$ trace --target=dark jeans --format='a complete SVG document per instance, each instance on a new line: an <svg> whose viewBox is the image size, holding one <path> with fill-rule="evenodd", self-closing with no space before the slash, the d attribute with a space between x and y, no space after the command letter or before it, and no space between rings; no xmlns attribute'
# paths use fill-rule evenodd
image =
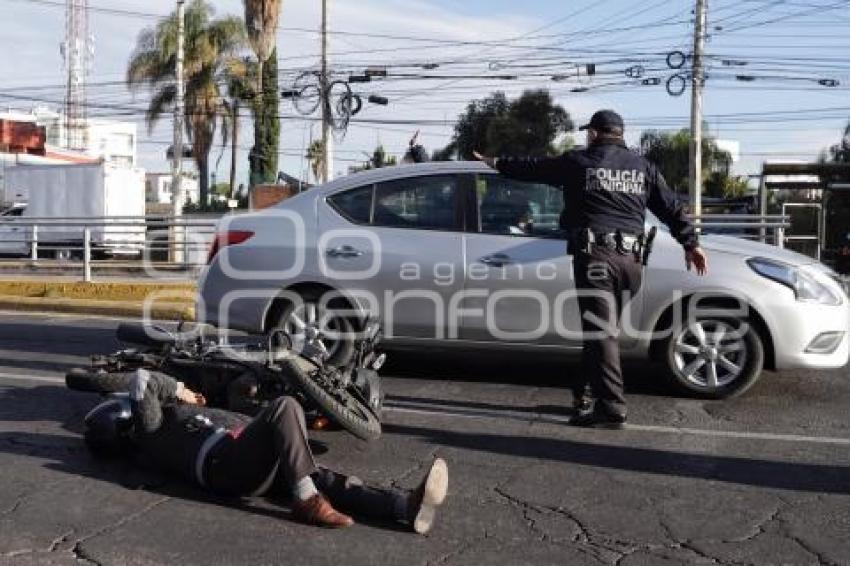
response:
<svg viewBox="0 0 850 566"><path fill-rule="evenodd" d="M632 253L621 254L612 249L595 245L591 254L580 252L575 255L574 274L577 289L594 291L593 296L579 296L579 306L582 318L582 328L584 335L582 358L582 376L574 388L574 395L582 395L588 383L597 402L595 410L625 418L626 408L618 338L619 326L625 300L630 300L640 288L642 277L642 266Z"/></svg>
<svg viewBox="0 0 850 566"><path fill-rule="evenodd" d="M289 498L293 485L308 475L312 478L318 490L324 494L335 507L359 516L387 520L405 518L397 516L397 510L404 507L395 504L407 494L396 490L387 490L366 486L358 478L346 476L316 465L307 440L307 430L302 408L294 398L281 397L264 409L236 436L227 435L210 451L204 467L206 483L215 492L228 495L258 495L265 494L278 498Z"/></svg>

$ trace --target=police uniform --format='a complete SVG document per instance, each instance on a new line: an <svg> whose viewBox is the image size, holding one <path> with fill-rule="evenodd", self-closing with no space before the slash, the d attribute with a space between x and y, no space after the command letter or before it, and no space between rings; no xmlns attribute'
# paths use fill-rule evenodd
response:
<svg viewBox="0 0 850 566"><path fill-rule="evenodd" d="M594 422L607 421L617 424L625 422L626 410L617 334L620 315L626 302L638 292L642 278L641 252L645 242L644 230L645 210L649 209L670 228L671 233L687 251L698 247L697 235L683 208L655 165L627 148L620 137L603 137L584 149L570 151L555 158L502 158L495 160L494 166L503 175L519 180L549 184L563 188L565 208L561 221L568 234L569 251L574 257L574 276L577 289L594 291L579 298L584 338L582 365L583 375L574 392L580 396L588 382L596 400ZM614 111L599 111L583 129L591 128L599 132L623 131L623 121Z"/></svg>

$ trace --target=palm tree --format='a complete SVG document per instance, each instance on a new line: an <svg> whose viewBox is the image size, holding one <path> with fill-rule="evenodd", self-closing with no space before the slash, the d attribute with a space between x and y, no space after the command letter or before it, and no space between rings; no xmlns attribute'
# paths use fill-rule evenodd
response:
<svg viewBox="0 0 850 566"><path fill-rule="evenodd" d="M283 0L243 0L245 11L245 22L249 42L257 58L258 64L257 82L258 86L253 108L254 126L254 145L250 153L251 183L271 181L276 177L279 139L279 124L278 111L279 99L277 86L276 35Z"/></svg>
<svg viewBox="0 0 850 566"><path fill-rule="evenodd" d="M209 188L209 155L215 136L218 119L225 111L220 85L220 78L228 62L246 43L244 23L237 17L214 18L214 8L204 0L191 0L186 9L185 20L185 56L184 60L186 129L200 177L200 195L202 204L206 205ZM176 58L178 31L177 13L174 12L154 26L144 29L139 36L127 69L126 80L132 92L148 88L153 94L146 112L146 124L151 132L158 120L172 109L176 98Z"/></svg>
<svg viewBox="0 0 850 566"><path fill-rule="evenodd" d="M276 46L276 34L283 0L243 0L245 9L245 24L248 35L248 40L257 57L260 69L258 75L259 92L263 90L263 76L262 69L264 64L271 56Z"/></svg>
<svg viewBox="0 0 850 566"><path fill-rule="evenodd" d="M239 121L240 111L243 102L253 103L257 94L256 85L256 77L258 70L257 63L246 58L242 59L233 58L228 62L225 74L227 93L227 97L223 102L225 112L223 120L224 124L222 135L222 146L227 146L229 140L231 147L231 163L229 185L230 199L236 198L235 194L236 186L235 181L239 132Z"/></svg>
<svg viewBox="0 0 850 566"><path fill-rule="evenodd" d="M309 146L305 156L308 161L315 180L319 182L320 175L324 168L325 155L324 152L324 147L321 140L314 140Z"/></svg>

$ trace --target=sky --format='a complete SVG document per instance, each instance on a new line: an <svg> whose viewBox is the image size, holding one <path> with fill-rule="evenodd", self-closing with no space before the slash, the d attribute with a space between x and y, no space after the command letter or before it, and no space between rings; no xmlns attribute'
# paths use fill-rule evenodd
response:
<svg viewBox="0 0 850 566"><path fill-rule="evenodd" d="M336 147L334 170L342 173L381 143L390 154L402 154L413 132L420 128L422 142L431 150L449 143L453 122L469 102L500 89L513 97L530 88L548 88L577 124L585 122L596 108L614 108L625 117L628 143L636 144L642 130L675 130L689 125L690 90L679 96L670 96L664 84L680 71L667 66L668 53L692 53L693 1L674 0L466 0L330 0L332 71L339 80L373 66L387 66L389 78L354 87L357 93L382 95L389 99L387 107L366 104ZM711 136L741 142L741 158L733 170L742 175L759 173L764 160L814 160L822 150L839 141L850 114L850 65L844 56L850 46L850 0L709 0L705 118ZM131 94L123 83L125 69L140 31L174 8L174 0L90 0L90 25L95 47L89 90L89 115L139 122L139 164L152 172L169 170L164 155L171 138L171 122L167 117L149 133L142 120L149 93ZM53 107L62 101L64 80L59 48L64 36L64 0L0 0L0 107L27 108L38 102ZM290 88L301 73L318 69L320 10L319 0L284 0L278 37L280 88ZM282 100L281 169L295 176L307 174L303 150L320 132L314 116L304 118L288 100ZM212 154L212 165L218 182L227 179L230 154L217 145ZM244 122L237 178L247 178L245 153L250 142L250 123ZM214 0L217 15L242 14L242 0ZM587 76L587 64L595 65L596 75Z"/></svg>

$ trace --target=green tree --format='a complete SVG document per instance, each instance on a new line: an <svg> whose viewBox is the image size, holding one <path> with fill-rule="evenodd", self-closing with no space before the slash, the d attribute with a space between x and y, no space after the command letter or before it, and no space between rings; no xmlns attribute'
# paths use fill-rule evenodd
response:
<svg viewBox="0 0 850 566"><path fill-rule="evenodd" d="M396 156L387 154L383 146L379 144L368 161L359 166L355 166L350 168L351 173L356 172L398 165L398 159Z"/></svg>
<svg viewBox="0 0 850 566"><path fill-rule="evenodd" d="M721 198L735 198L745 196L749 191L749 183L746 177L738 176L731 176L722 171L714 171L709 173L704 183L705 192L707 196Z"/></svg>
<svg viewBox="0 0 850 566"><path fill-rule="evenodd" d="M396 156L387 154L383 146L379 144L374 151L372 156L367 163L369 169L373 169L393 166L397 165L398 160Z"/></svg>
<svg viewBox="0 0 850 566"><path fill-rule="evenodd" d="M209 191L209 154L214 141L219 118L223 113L223 100L219 80L227 63L245 44L245 32L243 23L239 18L229 17L214 19L214 8L204 0L192 0L186 8L185 23L185 110L187 135L192 146L193 157L198 167L201 203L207 203ZM177 16L176 11L155 25L145 29L140 33L126 73L126 81L130 89L135 92L146 88L153 92L145 117L148 128L151 132L159 119L172 111L177 93L176 86Z"/></svg>
<svg viewBox="0 0 850 566"><path fill-rule="evenodd" d="M252 109L254 124L254 143L249 158L251 171L250 176L250 181L252 185L260 183L272 183L276 181L278 166L280 129L279 108L279 95L277 85L278 69L276 51L272 51L273 55L262 65L262 87L261 96L256 97Z"/></svg>
<svg viewBox="0 0 850 566"><path fill-rule="evenodd" d="M849 121L844 130L841 142L830 147L828 153L830 160L837 163L850 163L850 123Z"/></svg>
<svg viewBox="0 0 850 566"><path fill-rule="evenodd" d="M245 11L245 21L249 42L257 58L259 67L257 92L261 93L256 99L253 109L254 119L254 143L250 157L250 178L251 184L276 181L280 129L279 116L278 73L276 43L276 37L282 4L282 0L243 0Z"/></svg>
<svg viewBox="0 0 850 566"><path fill-rule="evenodd" d="M247 58L242 59L234 58L228 62L225 72L225 77L227 92L227 97L223 102L225 112L224 117L224 127L222 133L222 143L225 148L230 141L231 161L229 183L229 195L231 199L235 198L236 188L236 173L240 120L240 111L244 105L253 106L256 94L258 67L257 63Z"/></svg>
<svg viewBox="0 0 850 566"><path fill-rule="evenodd" d="M825 220L825 249L842 250L850 249L850 235L847 230L850 225L850 196L845 191L835 190L824 192ZM850 121L845 128L840 142L830 147L823 156L822 162L850 163ZM839 253L836 257L836 269L843 273L850 273L850 261L848 257ZM839 179L822 178L823 182Z"/></svg>
<svg viewBox="0 0 850 566"><path fill-rule="evenodd" d="M555 102L547 90L529 90L513 101L509 101L503 92L497 92L486 98L473 101L468 105L465 113L460 116L455 126L452 141L445 149L435 153L434 160L444 160L452 154L462 159L473 159L473 150L492 155L510 154L536 156L553 155L557 153L556 140L563 135L574 130L574 124L568 112Z"/></svg>
<svg viewBox="0 0 850 566"><path fill-rule="evenodd" d="M305 157L308 162L315 181L318 183L320 178L321 173L324 168L325 156L324 147L321 140L314 140L307 149Z"/></svg>
<svg viewBox="0 0 850 566"><path fill-rule="evenodd" d="M664 132L652 130L643 132L640 139L640 148L645 157L656 164L670 187L676 192L687 193L689 184L689 157L691 138L689 129L683 129L676 132ZM706 184L710 196L722 196L731 163L731 157L729 153L718 148L713 138L705 136L702 143L702 163Z"/></svg>

